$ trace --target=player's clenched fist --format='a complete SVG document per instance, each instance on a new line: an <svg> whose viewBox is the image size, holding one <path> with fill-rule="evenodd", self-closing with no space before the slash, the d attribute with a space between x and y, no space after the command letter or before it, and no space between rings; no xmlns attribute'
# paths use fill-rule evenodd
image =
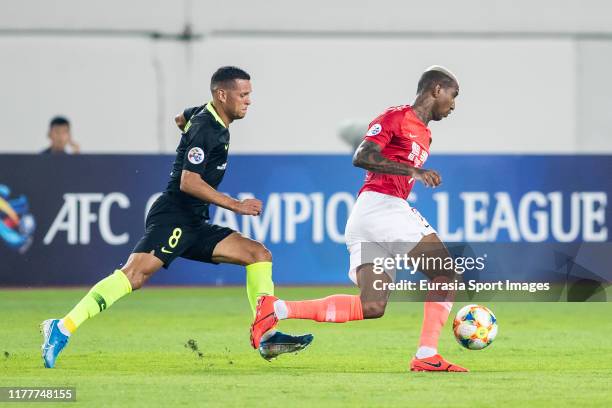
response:
<svg viewBox="0 0 612 408"><path fill-rule="evenodd" d="M420 180L423 184L429 187L436 187L441 184L441 177L438 172L434 170L420 169L416 169L413 176L416 180Z"/></svg>
<svg viewBox="0 0 612 408"><path fill-rule="evenodd" d="M244 199L239 201L236 207L235 212L243 215L260 215L262 211L262 207L263 205L261 200L255 199Z"/></svg>

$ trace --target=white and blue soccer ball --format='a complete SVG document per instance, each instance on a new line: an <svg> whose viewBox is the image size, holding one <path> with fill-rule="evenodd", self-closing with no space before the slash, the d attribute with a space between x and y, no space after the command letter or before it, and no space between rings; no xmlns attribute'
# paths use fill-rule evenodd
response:
<svg viewBox="0 0 612 408"><path fill-rule="evenodd" d="M485 348L491 344L497 335L498 331L497 319L491 310L484 306L472 304L461 308L457 313L453 323L453 332L455 337L459 344L468 349L473 350L480 350Z"/></svg>

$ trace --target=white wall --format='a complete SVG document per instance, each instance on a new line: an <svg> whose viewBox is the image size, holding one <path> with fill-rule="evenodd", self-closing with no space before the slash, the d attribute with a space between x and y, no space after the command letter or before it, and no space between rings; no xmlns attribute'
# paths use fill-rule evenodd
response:
<svg viewBox="0 0 612 408"><path fill-rule="evenodd" d="M72 119L74 135L84 152L173 152L178 136L171 117L184 107L207 101L209 76L219 65L232 64L244 67L253 76L253 104L247 118L232 125L232 152L345 152L349 150L337 137L339 123L350 118L367 122L389 105L411 103L419 74L428 64L443 64L454 70L462 83L456 111L448 120L432 124L434 152L612 152L612 121L606 113L612 101L611 86L598 80L612 69L612 41L605 37L612 28L603 15L612 12L611 3L599 1L577 3L544 1L535 4L522 0L509 5L500 2L476 1L461 5L449 1L445 6L394 1L374 2L314 2L232 2L233 8L195 1L119 2L29 1L4 6L0 18L0 152L35 152L45 147L48 118L61 112ZM156 40L141 33L115 32L111 30L160 30L166 33L179 33L187 20L193 23L195 32L206 35L196 41ZM111 31L65 33L74 29ZM595 30L603 37L594 40Z"/></svg>
<svg viewBox="0 0 612 408"><path fill-rule="evenodd" d="M64 114L72 120L75 139L81 143L84 151L137 151L137 145L148 139L156 139L156 88L148 41L131 39L110 41L105 39L7 38L0 37L0 54L3 60L0 69L0 111L2 115L0 151L38 151L45 147L48 122L51 117L57 114ZM155 144L152 148L143 147L145 151L157 151Z"/></svg>
<svg viewBox="0 0 612 408"><path fill-rule="evenodd" d="M612 33L610 21L612 6L609 0L516 0L512 1L490 0L470 0L466 1L446 0L431 1L401 0L314 0L308 1L286 0L233 0L229 2L205 0L108 0L101 2L77 0L0 0L0 28L107 28L131 30L158 30L168 32L182 31L185 21L190 21L197 32L252 30L372 31L379 32L417 31L424 32L466 31L471 32L573 32Z"/></svg>
<svg viewBox="0 0 612 408"><path fill-rule="evenodd" d="M612 41L603 41L580 41L577 48L577 80L579 84L577 88L576 108L578 120L576 134L577 150L583 152L590 152L595 151L612 152L612 82L610 77L612 73Z"/></svg>
<svg viewBox="0 0 612 408"><path fill-rule="evenodd" d="M462 83L456 110L448 121L432 124L436 151L464 152L483 151L545 151L550 148L548 141L555 140L555 151L572 151L574 121L573 98L567 98L567 90L556 85L563 82L573 89L573 48L568 41L548 41L426 40L390 40L264 39L252 40L228 39L213 41L198 55L205 71L210 72L220 63L234 59L252 72L255 88L252 115L239 125L246 135L234 138L233 147L242 151L340 152L347 150L335 135L340 121L350 118L362 118L368 122L388 106L411 102L416 89L416 81L424 68L435 63L443 63L455 71ZM557 103L544 105L540 99L529 96L532 89L539 89ZM219 56L217 61L205 61L208 54ZM550 64L561 67L551 72Z"/></svg>

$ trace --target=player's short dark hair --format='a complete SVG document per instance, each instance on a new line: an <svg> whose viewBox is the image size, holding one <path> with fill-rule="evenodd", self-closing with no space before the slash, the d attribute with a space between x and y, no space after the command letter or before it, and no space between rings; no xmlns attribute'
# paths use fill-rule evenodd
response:
<svg viewBox="0 0 612 408"><path fill-rule="evenodd" d="M427 91L434 88L438 83L441 87L446 88L459 85L454 79L442 72L434 70L430 70L423 73L418 83L417 90L417 94Z"/></svg>
<svg viewBox="0 0 612 408"><path fill-rule="evenodd" d="M69 121L66 117L62 116L56 116L51 119L51 120L49 124L49 128L53 128L55 126L60 126L65 125L70 126L70 122Z"/></svg>
<svg viewBox="0 0 612 408"><path fill-rule="evenodd" d="M211 79L210 89L213 91L220 86L231 86L230 82L238 79L247 80L251 79L249 74L245 71L237 67L233 66L223 66L218 69L213 75Z"/></svg>

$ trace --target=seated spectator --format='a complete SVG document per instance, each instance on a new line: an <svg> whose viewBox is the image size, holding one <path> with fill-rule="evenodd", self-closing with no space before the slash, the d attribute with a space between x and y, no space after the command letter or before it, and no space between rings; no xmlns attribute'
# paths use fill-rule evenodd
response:
<svg viewBox="0 0 612 408"><path fill-rule="evenodd" d="M70 123L67 118L60 116L56 116L50 121L48 135L50 142L50 146L40 153L45 154L78 154L80 151L79 145L75 142L72 139L70 131Z"/></svg>

